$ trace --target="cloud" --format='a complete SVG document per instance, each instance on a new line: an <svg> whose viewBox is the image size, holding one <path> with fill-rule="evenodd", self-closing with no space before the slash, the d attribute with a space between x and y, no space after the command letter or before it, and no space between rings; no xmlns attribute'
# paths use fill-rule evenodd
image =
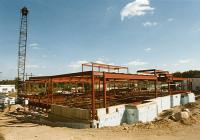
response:
<svg viewBox="0 0 200 140"><path fill-rule="evenodd" d="M158 23L156 22L152 22L146 21L148 22L144 22L143 25L145 27L154 27L158 25Z"/></svg>
<svg viewBox="0 0 200 140"><path fill-rule="evenodd" d="M170 22L174 21L174 19L172 18L168 18L167 21Z"/></svg>
<svg viewBox="0 0 200 140"><path fill-rule="evenodd" d="M31 68L39 68L39 66L37 65L28 64L27 66L26 64L26 68L30 69Z"/></svg>
<svg viewBox="0 0 200 140"><path fill-rule="evenodd" d="M184 66L190 66L191 64L191 67L194 63L195 62L191 59L182 59L177 62L178 63L171 64L171 66L177 67ZM169 66L170 66L170 65L169 65Z"/></svg>
<svg viewBox="0 0 200 140"><path fill-rule="evenodd" d="M149 48L145 48L144 51L147 52L151 51L153 49Z"/></svg>
<svg viewBox="0 0 200 140"><path fill-rule="evenodd" d="M70 70L71 71L75 72L80 71L83 63L87 63L92 62L96 63L105 64L114 65L114 63L109 62L109 60L108 59L104 57L99 57L101 58L97 58L96 60L88 61L90 60L86 61L88 60L82 60L74 61L70 62L68 66L67 66Z"/></svg>
<svg viewBox="0 0 200 140"><path fill-rule="evenodd" d="M134 60L127 63L128 66L142 66L148 64L147 62L142 61L138 59L136 60Z"/></svg>
<svg viewBox="0 0 200 140"><path fill-rule="evenodd" d="M190 59L183 59L178 61L180 65L181 64L188 64L192 63L192 60Z"/></svg>
<svg viewBox="0 0 200 140"><path fill-rule="evenodd" d="M38 46L38 43L32 43L28 46L33 47Z"/></svg>
<svg viewBox="0 0 200 140"><path fill-rule="evenodd" d="M71 63L67 66L73 69L77 69L81 67L83 63L88 63L88 61L84 60L78 60L80 61L69 62Z"/></svg>
<svg viewBox="0 0 200 140"><path fill-rule="evenodd" d="M114 65L114 63L110 62L108 58L106 58L103 56L98 58L96 58L98 59L93 62L97 63L104 64Z"/></svg>
<svg viewBox="0 0 200 140"><path fill-rule="evenodd" d="M121 13L121 19L123 22L124 18L128 17L126 18L130 18L134 16L140 16L144 15L148 12L152 11L153 13L154 8L150 6L150 0L136 0L134 1L129 3L122 9L120 15Z"/></svg>
<svg viewBox="0 0 200 140"><path fill-rule="evenodd" d="M29 45L32 49L37 50L42 48L38 47L38 45L40 44L36 43L32 43Z"/></svg>

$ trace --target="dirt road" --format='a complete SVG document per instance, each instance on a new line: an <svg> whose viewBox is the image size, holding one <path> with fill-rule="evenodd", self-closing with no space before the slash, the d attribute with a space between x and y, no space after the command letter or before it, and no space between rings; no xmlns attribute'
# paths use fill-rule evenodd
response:
<svg viewBox="0 0 200 140"><path fill-rule="evenodd" d="M127 125L115 127L111 127L99 129L74 129L62 127L53 127L44 125L40 125L31 123L24 123L14 118L1 114L0 117L0 133L2 133L5 140L134 140L165 140L200 140L200 125L199 120L193 124L183 124L179 122L167 121L163 121L146 125ZM194 114L199 115L197 118L200 116L200 100L197 105L191 109L195 111Z"/></svg>

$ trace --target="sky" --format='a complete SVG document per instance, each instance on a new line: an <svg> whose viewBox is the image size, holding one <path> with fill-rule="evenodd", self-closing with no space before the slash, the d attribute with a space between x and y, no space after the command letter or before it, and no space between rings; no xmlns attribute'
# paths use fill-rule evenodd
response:
<svg viewBox="0 0 200 140"><path fill-rule="evenodd" d="M50 75L67 73L81 71L81 63L94 62L112 64L117 65L128 66L131 73L135 73L139 69L146 69L153 68L167 70L171 72L191 70L200 70L200 40L200 0L0 0L0 73L0 79L14 79L17 75L17 58L19 36L20 16L20 10L24 5L29 9L28 20L28 35L26 65L26 73L36 75Z"/></svg>

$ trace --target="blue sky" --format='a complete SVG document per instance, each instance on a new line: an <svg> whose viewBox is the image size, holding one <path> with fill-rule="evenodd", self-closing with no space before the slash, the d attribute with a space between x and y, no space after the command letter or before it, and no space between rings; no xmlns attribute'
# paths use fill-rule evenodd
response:
<svg viewBox="0 0 200 140"><path fill-rule="evenodd" d="M30 11L29 15L28 32L27 59L26 72L35 75L44 75L59 74L77 71L80 71L81 63L92 61L96 62L128 66L133 73L139 69L154 68L168 70L171 72L188 70L193 69L200 69L199 55L200 49L200 0L0 0L0 73L0 79L13 79L17 74L17 58L19 31L19 19L20 15L19 11L23 6L27 6Z"/></svg>

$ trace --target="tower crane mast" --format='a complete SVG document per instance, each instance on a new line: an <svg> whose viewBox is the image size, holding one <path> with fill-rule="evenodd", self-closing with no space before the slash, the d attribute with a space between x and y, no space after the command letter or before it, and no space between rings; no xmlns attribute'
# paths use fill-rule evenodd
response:
<svg viewBox="0 0 200 140"><path fill-rule="evenodd" d="M19 95L24 93L24 88L25 72L26 55L27 36L27 24L28 20L27 17L29 12L27 8L25 7L23 7L20 11L20 16L21 20L20 27L19 40L18 57L18 70L17 87L18 87L17 94Z"/></svg>

